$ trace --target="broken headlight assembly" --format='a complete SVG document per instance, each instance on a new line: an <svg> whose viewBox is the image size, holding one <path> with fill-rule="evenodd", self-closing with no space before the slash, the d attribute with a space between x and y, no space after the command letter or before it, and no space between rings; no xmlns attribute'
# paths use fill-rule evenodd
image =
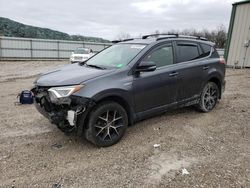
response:
<svg viewBox="0 0 250 188"><path fill-rule="evenodd" d="M78 92L83 86L84 85L75 85L71 86L67 86L57 87L53 87L48 90L49 94L49 95L51 102L56 103L60 101L62 103L69 103L71 102L67 100L69 96L73 94L74 93Z"/></svg>
<svg viewBox="0 0 250 188"><path fill-rule="evenodd" d="M83 86L84 85L76 85L72 86L68 86L58 87L53 87L48 90L53 96L55 98L60 98L67 97L80 90Z"/></svg>

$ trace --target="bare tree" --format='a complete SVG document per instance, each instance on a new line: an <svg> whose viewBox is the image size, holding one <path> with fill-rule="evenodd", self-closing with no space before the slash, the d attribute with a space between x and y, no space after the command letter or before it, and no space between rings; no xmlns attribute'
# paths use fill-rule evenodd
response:
<svg viewBox="0 0 250 188"><path fill-rule="evenodd" d="M131 38L131 35L128 33L123 32L119 33L116 37L116 40L122 40Z"/></svg>
<svg viewBox="0 0 250 188"><path fill-rule="evenodd" d="M184 29L180 31L178 30L174 30L174 29L163 32L156 31L151 33L155 33L157 34L161 33L174 34L172 33L184 35L197 36L204 37L208 39L210 41L214 42L217 48L223 48L225 47L226 39L227 35L225 26L222 24L215 29L213 30L204 29L202 30L197 30L193 28L189 29Z"/></svg>
<svg viewBox="0 0 250 188"><path fill-rule="evenodd" d="M154 34L160 34L160 31L159 30L155 30Z"/></svg>
<svg viewBox="0 0 250 188"><path fill-rule="evenodd" d="M225 46L226 41L227 37L226 29L224 25L222 25L222 24L218 26L216 32L216 39L215 43L216 41L216 46L219 48L224 48Z"/></svg>
<svg viewBox="0 0 250 188"><path fill-rule="evenodd" d="M180 30L173 29L171 30L160 32L159 30L155 30L152 34L159 34L163 33L172 34L177 34L194 36L198 36L207 38L210 41L214 42L216 47L219 48L225 48L226 40L227 36L226 27L222 24L221 24L215 29L211 30L205 29L199 30L192 28ZM129 33L121 32L121 33L117 35L116 40L122 40L131 38L131 36ZM141 37L141 33L140 36L138 37Z"/></svg>

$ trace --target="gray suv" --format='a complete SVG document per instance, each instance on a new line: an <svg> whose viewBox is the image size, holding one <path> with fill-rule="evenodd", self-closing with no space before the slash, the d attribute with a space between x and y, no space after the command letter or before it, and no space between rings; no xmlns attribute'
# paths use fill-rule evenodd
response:
<svg viewBox="0 0 250 188"><path fill-rule="evenodd" d="M161 113L170 109L193 105L203 112L208 112L212 110L221 96L225 86L225 63L224 59L220 58L212 42L200 37L186 36L181 36L177 34L165 35L148 35L144 36L140 39L130 39L118 42L95 55L85 62L68 65L50 72L43 75L35 81L33 91L35 98L35 104L38 110L54 124L60 129L65 132L75 132L79 135L84 135L86 139L99 146L109 146L118 142L124 134L128 126L135 122Z"/></svg>

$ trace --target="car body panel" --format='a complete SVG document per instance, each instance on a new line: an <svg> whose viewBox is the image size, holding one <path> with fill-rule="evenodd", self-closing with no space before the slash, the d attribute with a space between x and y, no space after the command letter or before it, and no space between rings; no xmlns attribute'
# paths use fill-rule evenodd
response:
<svg viewBox="0 0 250 188"><path fill-rule="evenodd" d="M160 106L174 102L175 102L176 93L176 89L175 85L176 79L175 77L169 77L168 74L172 72L171 68L162 68L164 69L159 69L153 72L145 72L140 74L134 78L133 83L133 91L134 99L136 102L135 106L135 110L136 112L140 112L144 111Z"/></svg>
<svg viewBox="0 0 250 188"><path fill-rule="evenodd" d="M74 85L79 84L90 79L99 77L100 76L114 71L116 70L102 70L84 66L86 65L76 64L66 65L66 66L59 68L49 72L42 75L36 80L35 84L41 86L55 86Z"/></svg>

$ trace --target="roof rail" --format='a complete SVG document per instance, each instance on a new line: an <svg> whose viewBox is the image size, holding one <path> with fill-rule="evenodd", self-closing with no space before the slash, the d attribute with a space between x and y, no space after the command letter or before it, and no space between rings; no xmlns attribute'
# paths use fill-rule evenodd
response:
<svg viewBox="0 0 250 188"><path fill-rule="evenodd" d="M156 37L156 41L161 40L172 38L177 38L194 39L199 40L208 41L208 39L204 37L198 36L181 35L180 35L177 33L163 33L161 34L154 34L146 35L142 36L142 39L147 39L149 37ZM129 39L117 40L112 41L112 43L117 43L121 42L130 41L136 39L140 39L138 38L127 38ZM164 37L159 37L159 36L163 36Z"/></svg>
<svg viewBox="0 0 250 188"><path fill-rule="evenodd" d="M122 40L122 42L133 40L135 39L133 38L130 38Z"/></svg>
<svg viewBox="0 0 250 188"><path fill-rule="evenodd" d="M114 43L118 43L122 41L120 40L114 40L110 42Z"/></svg>
<svg viewBox="0 0 250 188"><path fill-rule="evenodd" d="M194 39L207 41L207 39L203 37L199 36L192 36L184 35L180 35L177 33L163 33L161 34L154 34L146 35L142 36L142 39L147 39L149 37L157 37L156 41L157 39L157 41L160 40L171 38L185 38ZM164 36L165 37L160 37L160 36Z"/></svg>
<svg viewBox="0 0 250 188"><path fill-rule="evenodd" d="M166 33L162 33L160 34L151 34L142 36L142 39L147 39L149 37L158 37L162 35L164 36L165 35L173 35L177 37L180 35L176 33L169 33L171 34Z"/></svg>
<svg viewBox="0 0 250 188"><path fill-rule="evenodd" d="M179 35L177 36L173 36L161 37L156 39L158 42L158 40L162 40L170 38L181 38L190 39L194 39L199 40L208 41L208 39L200 36L193 36L183 35Z"/></svg>
<svg viewBox="0 0 250 188"><path fill-rule="evenodd" d="M126 41L134 40L134 38L129 38L127 39L120 40L116 40L110 41L113 43L125 42Z"/></svg>

